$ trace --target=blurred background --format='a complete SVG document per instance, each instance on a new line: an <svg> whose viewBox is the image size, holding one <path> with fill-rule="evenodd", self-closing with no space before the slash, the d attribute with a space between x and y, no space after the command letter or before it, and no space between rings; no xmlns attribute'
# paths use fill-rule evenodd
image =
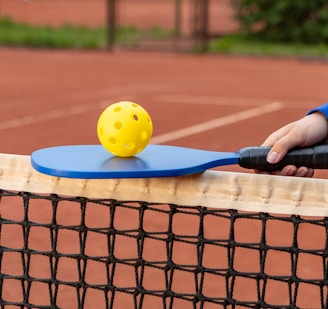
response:
<svg viewBox="0 0 328 309"><path fill-rule="evenodd" d="M189 46L196 41L205 45L205 38L236 29L236 24L234 20L230 0L217 1L181 0L142 0L138 1L128 0L60 0L56 1L48 0L0 0L0 13L2 24L0 29L2 33L1 42L8 45L56 46L64 47L102 48L111 44L138 47L158 47L160 42L162 48L179 48L188 46L189 50L196 46ZM74 42L64 44L65 34L57 35L57 40L50 43L49 38L42 41L41 37L32 39L32 35L23 34L23 27L26 32L29 27L37 26L34 31L48 30L48 38L51 31L65 30L67 40L70 32L76 30ZM16 32L16 36L21 36L15 38L13 33L9 34L15 26L20 28L20 34ZM90 37L87 41L87 35L93 36L93 41Z"/></svg>
<svg viewBox="0 0 328 309"><path fill-rule="evenodd" d="M296 55L310 57L327 57L328 15L326 2L321 0L307 1L300 0L294 1L280 0L269 3L259 0L251 1L241 0L76 0L0 0L0 44L8 46L26 46L97 49L118 47L141 48L149 48L203 52L217 52L231 54L255 54Z"/></svg>

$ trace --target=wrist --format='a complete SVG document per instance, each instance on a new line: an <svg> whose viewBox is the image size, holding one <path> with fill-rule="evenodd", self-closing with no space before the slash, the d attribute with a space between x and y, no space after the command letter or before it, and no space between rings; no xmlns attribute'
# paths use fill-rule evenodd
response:
<svg viewBox="0 0 328 309"><path fill-rule="evenodd" d="M321 129L319 130L322 131L323 135L323 141L327 142L328 140L328 120L326 115L320 111L316 111L308 116L313 118L314 126Z"/></svg>

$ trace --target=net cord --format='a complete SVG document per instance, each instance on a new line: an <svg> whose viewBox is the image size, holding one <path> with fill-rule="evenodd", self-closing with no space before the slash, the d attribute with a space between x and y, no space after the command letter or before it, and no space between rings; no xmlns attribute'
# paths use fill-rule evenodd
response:
<svg viewBox="0 0 328 309"><path fill-rule="evenodd" d="M212 208L226 208L247 211L262 212L280 214L291 214L309 216L328 216L328 181L323 179L274 176L209 170L199 174L180 177L121 179L94 179L90 180L80 179L59 178L42 174L32 168L30 156L24 155L0 154L0 188L5 190L20 191L42 194L52 193L67 196L77 196L89 198L112 199L131 201L143 201L153 203L161 203L174 204L182 206L200 206Z"/></svg>

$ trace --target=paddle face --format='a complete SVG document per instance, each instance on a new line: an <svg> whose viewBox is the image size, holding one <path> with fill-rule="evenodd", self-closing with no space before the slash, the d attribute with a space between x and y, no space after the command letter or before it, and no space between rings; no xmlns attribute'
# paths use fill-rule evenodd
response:
<svg viewBox="0 0 328 309"><path fill-rule="evenodd" d="M108 152L100 145L77 145L73 146L63 146L40 149L31 154L31 158L32 166L39 172L54 176L73 178L94 179L117 178L139 178L180 176L202 172L213 167L238 163L239 153L231 152L216 152L172 146L160 145L149 145L139 154L133 157L125 158L116 157Z"/></svg>

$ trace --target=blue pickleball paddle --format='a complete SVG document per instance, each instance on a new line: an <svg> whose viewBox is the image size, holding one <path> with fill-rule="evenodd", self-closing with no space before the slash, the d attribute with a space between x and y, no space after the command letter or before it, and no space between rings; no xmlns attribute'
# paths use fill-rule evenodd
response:
<svg viewBox="0 0 328 309"><path fill-rule="evenodd" d="M38 171L48 175L71 178L95 179L116 178L142 178L159 177L182 176L202 172L208 169L225 165L238 164L243 167L252 169L267 170L277 170L287 165L304 166L311 168L319 168L323 169L328 167L328 145L319 145L309 148L296 149L289 152L281 163L273 165L266 162L266 158L269 148L265 147L247 147L235 152L218 152L164 145L148 145L144 151L133 157L123 158L114 156L107 151L100 145L74 145L72 146L61 146L41 149L32 153L31 158L32 166Z"/></svg>

